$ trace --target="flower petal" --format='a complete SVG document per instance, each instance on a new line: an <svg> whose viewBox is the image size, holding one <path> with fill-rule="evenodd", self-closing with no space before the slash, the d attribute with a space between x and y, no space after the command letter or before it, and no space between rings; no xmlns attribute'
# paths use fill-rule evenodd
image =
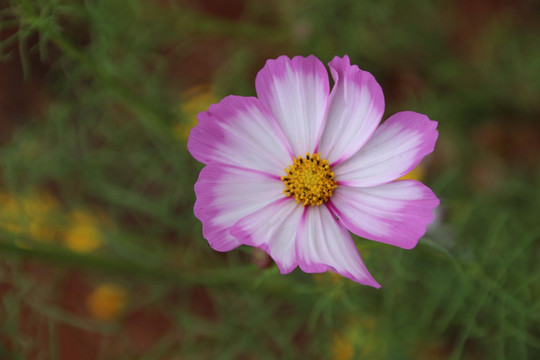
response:
<svg viewBox="0 0 540 360"><path fill-rule="evenodd" d="M406 174L414 168L425 156L433 151L438 135L437 128L437 122L429 120L428 116L410 111L405 111L396 114L387 119L375 132L363 148L348 160L336 166L333 170L340 184L350 186L365 187L377 185L392 181Z"/></svg>
<svg viewBox="0 0 540 360"><path fill-rule="evenodd" d="M354 242L346 228L337 221L332 213L324 206L314 206L306 209L302 218L296 240L296 252L299 266L304 272L313 273L325 272L329 270L337 273L359 283L379 288L381 286L371 277L362 260Z"/></svg>
<svg viewBox="0 0 540 360"><path fill-rule="evenodd" d="M334 190L330 206L339 219L349 230L358 235L366 238L408 249L415 247L420 237L425 234L427 225L434 219L433 209L439 205L439 200L430 189L421 183L413 180L401 180L377 186L365 188L340 186Z"/></svg>
<svg viewBox="0 0 540 360"><path fill-rule="evenodd" d="M323 64L314 56L305 57L296 56L292 60L285 56L281 56L274 60L268 60L265 66L258 73L256 79L256 88L258 97L270 110L283 130L293 149L295 155L303 155L307 152L313 152L316 146L317 138L323 127L329 92L329 81L327 72Z"/></svg>
<svg viewBox="0 0 540 360"><path fill-rule="evenodd" d="M332 164L341 163L357 152L368 140L380 123L384 110L384 96L381 88L372 75L368 72L360 70L356 65L350 66L350 59L346 56L342 58L336 57L328 64L335 82L332 91L325 128L318 150Z"/></svg>
<svg viewBox="0 0 540 360"><path fill-rule="evenodd" d="M263 208L243 218L236 223L231 230L231 234L234 236L243 244L261 248L267 252L274 260L278 266L282 275L291 272L297 265L296 261L294 240L303 211L303 207L290 198L284 198L274 202Z"/></svg>
<svg viewBox="0 0 540 360"><path fill-rule="evenodd" d="M195 216L203 223L203 235L208 241L212 248L219 251L227 251L239 246L240 242L229 233L230 227L241 218L265 206L283 196L283 182L276 178L271 177L265 173L247 170L242 168L218 164L209 164L203 168L195 187L197 198L194 209Z"/></svg>
<svg viewBox="0 0 540 360"><path fill-rule="evenodd" d="M198 115L199 124L192 129L188 142L188 150L199 161L205 164L216 163L226 164L268 172L277 176L281 176L284 168L288 166L293 155L290 145L273 117L261 104L258 99L251 97L228 96L219 103L210 106L209 110Z"/></svg>

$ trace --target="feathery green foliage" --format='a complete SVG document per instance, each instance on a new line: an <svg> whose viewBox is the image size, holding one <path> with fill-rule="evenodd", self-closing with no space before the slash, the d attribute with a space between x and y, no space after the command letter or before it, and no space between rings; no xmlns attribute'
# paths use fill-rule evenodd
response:
<svg viewBox="0 0 540 360"><path fill-rule="evenodd" d="M0 261L0 359L69 359L71 342L83 359L447 359L540 359L540 201L539 144L540 45L533 37L539 19L533 2L491 8L485 1L455 2L285 1L256 2L236 0L223 7L211 1L74 0L10 0L0 7L0 58L6 64L20 64L20 82L1 89L8 96L40 99L38 108L16 114L0 111L4 139L0 149L1 198ZM254 76L269 57L312 53L327 62L335 55L349 54L353 63L373 73L384 89L388 115L405 108L424 113L439 122L440 139L435 153L426 160L427 182L443 201L435 223L413 251L407 251L362 239L356 241L363 258L383 288L375 290L329 274L311 275L297 271L282 277L275 267L256 266L258 253L245 246L224 255L211 250L202 236L201 226L193 214L193 187L201 166L187 153L185 133L194 122L187 93L203 85L218 100L225 94L254 95ZM127 290L127 302L120 315L103 323L90 317L84 303L92 287L104 281L120 282ZM99 228L99 247L92 251L74 251L65 244L80 209L92 215L91 226ZM24 88L24 83L36 90L28 95L15 92ZM36 194L48 194L48 205L42 205Z"/></svg>

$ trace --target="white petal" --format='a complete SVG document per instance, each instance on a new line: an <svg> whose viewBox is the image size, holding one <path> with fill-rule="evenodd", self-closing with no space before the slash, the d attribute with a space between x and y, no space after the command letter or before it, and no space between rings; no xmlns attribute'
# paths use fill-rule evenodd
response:
<svg viewBox="0 0 540 360"><path fill-rule="evenodd" d="M324 206L314 206L306 209L296 239L296 251L300 268L305 272L314 273L323 272L330 270L362 284L373 286L378 288L380 286L371 276L365 266L356 247L352 238L346 228L337 221L332 213Z"/></svg>
<svg viewBox="0 0 540 360"><path fill-rule="evenodd" d="M197 197L194 210L196 217L200 219L203 225L203 235L214 249L220 251L227 251L239 246L240 242L229 233L230 228L241 218L255 211L284 196L282 193L284 186L280 179L271 177L264 173L220 164L210 164L204 167L195 186L195 190Z"/></svg>
<svg viewBox="0 0 540 360"><path fill-rule="evenodd" d="M322 130L329 93L329 83L327 71L322 63L314 55L306 58L298 56L290 59L284 55L274 60L268 60L266 64L256 77L256 86L258 97L270 110L283 130L292 147L294 155L303 155L307 152L313 152L316 146L318 136Z"/></svg>
<svg viewBox="0 0 540 360"><path fill-rule="evenodd" d="M348 160L338 165L333 169L336 177L340 184L350 186L365 187L377 185L392 181L410 172L425 156L433 151L438 135L436 130L437 122L429 120L427 116L409 111L395 114L385 121L376 131L364 147Z"/></svg>
<svg viewBox="0 0 540 360"><path fill-rule="evenodd" d="M303 207L295 202L292 198L284 198L274 202L263 208L246 216L237 222L230 231L242 244L263 248L274 260L277 264L282 274L289 273L297 266L294 241L303 210Z"/></svg>
<svg viewBox="0 0 540 360"><path fill-rule="evenodd" d="M284 169L290 164L293 153L283 133L273 117L261 104L258 99L252 97L228 96L219 103L211 106L209 110L198 115L199 124L192 129L188 142L188 149L195 158L204 164L217 163L232 165L250 169L264 171L277 176L283 175Z"/></svg>
<svg viewBox="0 0 540 360"><path fill-rule="evenodd" d="M335 83L330 96L331 100L329 106L325 128L318 149L325 158L333 165L343 162L357 152L366 142L373 133L380 122L384 111L384 96L381 88L372 75L368 72L360 70L356 65L351 66L349 59L346 55L344 58L335 57L329 64Z"/></svg>
<svg viewBox="0 0 540 360"><path fill-rule="evenodd" d="M408 249L413 248L425 233L427 226L433 219L433 209L439 205L439 200L428 187L414 180L401 180L377 186L365 188L339 186L335 189L331 200L330 207L344 225L351 231L359 236Z"/></svg>

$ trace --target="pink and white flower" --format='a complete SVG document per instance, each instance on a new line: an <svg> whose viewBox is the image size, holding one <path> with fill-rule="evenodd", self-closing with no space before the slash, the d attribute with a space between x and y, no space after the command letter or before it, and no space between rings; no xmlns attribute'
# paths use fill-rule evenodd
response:
<svg viewBox="0 0 540 360"><path fill-rule="evenodd" d="M283 56L267 62L256 78L257 97L228 96L198 116L199 123L190 133L188 149L197 160L205 164L195 186L197 200L193 211L203 224L203 235L216 251L229 251L242 244L262 248L274 259L283 275L298 267L305 272L317 273L329 270L366 285L380 287L366 269L349 231L362 237L408 249L413 248L424 234L440 201L429 188L414 180L396 180L413 169L425 156L433 151L438 135L436 122L421 114L409 111L396 113L379 126L384 110L383 91L372 75L351 64L348 57L336 57L328 64L335 84L330 91L328 74L322 62L313 56L289 58Z"/></svg>

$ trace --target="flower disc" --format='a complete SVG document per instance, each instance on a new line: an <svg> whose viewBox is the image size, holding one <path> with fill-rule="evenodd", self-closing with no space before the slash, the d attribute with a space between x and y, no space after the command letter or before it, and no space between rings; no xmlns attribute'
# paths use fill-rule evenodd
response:
<svg viewBox="0 0 540 360"><path fill-rule="evenodd" d="M320 158L320 154L313 154L307 153L305 159L301 156L294 158L293 164L286 170L287 175L280 178L285 184L284 194L295 198L298 203L303 203L304 206L308 206L320 205L328 201L332 195L333 190L337 187L337 182L327 160Z"/></svg>

